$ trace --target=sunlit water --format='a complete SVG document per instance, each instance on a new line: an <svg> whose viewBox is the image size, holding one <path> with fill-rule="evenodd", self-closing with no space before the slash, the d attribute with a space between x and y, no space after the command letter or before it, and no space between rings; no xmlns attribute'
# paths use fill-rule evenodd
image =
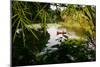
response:
<svg viewBox="0 0 100 67"><path fill-rule="evenodd" d="M50 23L48 24L47 25L47 31L50 35L50 39L49 39L47 44L45 45L48 47L50 47L54 45L60 44L62 42L59 42L59 39L61 39L61 41L64 41L65 37L64 38L62 34L57 35L57 32L62 32L63 31L67 33L63 35L69 36L67 37L70 38L79 38L79 37L75 35L75 32L71 32L67 30L67 29L62 27L60 24L54 23ZM40 24L35 24L33 25L30 26L29 24L30 29L31 28L32 28L36 29L41 28Z"/></svg>
<svg viewBox="0 0 100 67"><path fill-rule="evenodd" d="M50 35L50 39L48 40L48 44L45 45L49 47L55 45L60 44L59 39L62 38L61 41L64 41L65 37L64 38L62 34L57 35L57 32L62 32L63 31L67 33L63 35L69 36L67 37L70 38L78 38L80 37L76 36L74 32L70 32L66 30L68 29L64 28L62 28L61 25L57 24L48 24L47 26L47 30Z"/></svg>

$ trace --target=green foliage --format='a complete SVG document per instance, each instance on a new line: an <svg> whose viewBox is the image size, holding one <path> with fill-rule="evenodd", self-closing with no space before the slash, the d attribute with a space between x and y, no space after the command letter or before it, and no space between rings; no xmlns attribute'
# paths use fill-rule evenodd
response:
<svg viewBox="0 0 100 67"><path fill-rule="evenodd" d="M78 39L68 39L67 41L63 42L63 44L70 45L81 45L85 43L85 41Z"/></svg>
<svg viewBox="0 0 100 67"><path fill-rule="evenodd" d="M88 47L89 43L92 43L92 45L95 45L96 33L95 26L96 28L96 19L95 15L96 9L95 11L95 6L89 6L87 5L83 7L82 5L77 5L55 4L53 5L56 5L56 10L52 10L50 7L51 4L47 3L41 3L17 1L12 1L12 12L11 16L12 24L12 33L13 47L12 45L13 53L13 65L29 65L34 64L32 65L40 64L63 63L76 62L93 61L97 60L95 58L95 49L90 48ZM65 39L62 43L62 41L58 44L49 48L50 47L46 47L46 44L48 44L48 40L50 39L50 35L47 31L47 23L60 23L61 25L69 30L73 31L78 35L80 36L80 39ZM36 24L40 24L41 28L35 29L34 26ZM62 11L57 7L61 7L62 6L66 8ZM82 38L84 39L81 39Z"/></svg>
<svg viewBox="0 0 100 67"><path fill-rule="evenodd" d="M96 23L96 7L94 6L84 5L86 6L80 5L68 5L65 10L62 11L62 17L64 21L64 22L61 23L63 27L64 27L70 30L71 31L75 31L76 34L82 38L90 39L87 41L92 40L90 42L94 44L92 45L95 45L94 40L95 42L96 37L95 39L96 35L96 29L95 31Z"/></svg>
<svg viewBox="0 0 100 67"><path fill-rule="evenodd" d="M24 6L28 3L25 3L17 1L12 1L12 23L13 27L12 25L13 30L12 30L14 34L13 37L13 42L14 42L16 35L17 30L20 28L22 28L23 32L23 37L25 37L24 34L24 32L25 28L31 32L36 39L37 39L39 38L35 35L37 34L34 34L34 33L31 29L26 27L26 25L31 24L31 22L28 18L27 16L30 15L29 8L26 6ZM24 39L25 38L23 38L23 39Z"/></svg>
<svg viewBox="0 0 100 67"><path fill-rule="evenodd" d="M36 23L37 22L41 23L41 26L44 30L44 35L46 35L46 25L47 19L46 21L47 17L48 16L49 16L47 12L46 13L45 8L47 8L47 5L45 4L41 6L41 3L34 3L28 2L16 1L12 1L12 18L11 16L12 22L12 30L13 34L12 32L13 36L13 43L16 37L16 33L19 28L21 28L23 32L23 40L25 43L25 39L24 41L25 37L24 30L26 29L30 31L37 40L39 40L38 36L28 27L27 26L27 25L31 25L32 23Z"/></svg>
<svg viewBox="0 0 100 67"><path fill-rule="evenodd" d="M35 38L34 37L31 33L30 31L25 30L24 32L26 36L25 41L26 39L25 44L26 44L24 47L23 43L22 34L21 32L20 34L16 36L16 38L15 42L14 42L12 47L13 51L12 62L13 60L13 65L16 65L14 66L19 65L23 65L32 64L36 64L40 62L39 57L38 59L37 54L41 52L42 49L46 47L46 43L47 43L50 37L50 36L46 30L46 34L48 34L46 36L42 34L45 34L42 32L40 32L44 30L37 31L33 30L31 31L34 31L35 35L36 33L39 38L39 40L38 40Z"/></svg>
<svg viewBox="0 0 100 67"><path fill-rule="evenodd" d="M44 8L48 7L47 6L46 4L36 3L27 2L19 1L13 1L11 2L12 4L12 14L11 18L12 22L12 31L13 49L12 47L13 51L13 65L21 65L30 64L34 63L32 62L32 58L35 62L38 62L38 58L36 58L36 54L42 50L40 49L42 49L47 45L45 45L47 42L49 38L50 37L48 33L47 34L46 25L47 13ZM35 30L33 26L33 28L31 28L27 26L35 23L41 23L41 29L39 30ZM43 32L41 34L41 31L45 31ZM39 21L39 22L36 21L40 20ZM26 53L23 52L25 51ZM26 58L27 56L27 60ZM21 57L23 58L20 58ZM15 60L17 61L14 61Z"/></svg>
<svg viewBox="0 0 100 67"><path fill-rule="evenodd" d="M93 50L89 48L86 46L86 42L83 42L79 40L73 39L68 39L68 40L63 42L59 45L52 46L52 48L47 50L48 51L43 53L45 54L40 55L41 60L41 64L49 64L54 63L52 64L57 63L64 63L79 62L94 61L95 61L95 50ZM57 48L56 49L56 50L53 49Z"/></svg>

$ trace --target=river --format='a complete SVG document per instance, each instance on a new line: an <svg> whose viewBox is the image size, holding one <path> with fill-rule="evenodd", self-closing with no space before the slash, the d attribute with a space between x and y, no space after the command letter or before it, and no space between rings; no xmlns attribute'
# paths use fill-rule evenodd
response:
<svg viewBox="0 0 100 67"><path fill-rule="evenodd" d="M66 28L62 27L62 25L55 23L50 23L48 24L47 25L47 31L50 35L50 39L49 39L47 44L45 45L49 47L50 47L57 44L60 44L60 41L58 40L64 41L65 37L61 34L58 34L57 36L57 32L66 32L66 34L63 34L69 38L74 38L72 39L76 38L74 39L80 38L74 33L76 32L68 31ZM30 26L29 24L30 29L31 28L33 28L33 26L35 30L36 29L41 28L40 24L35 24Z"/></svg>

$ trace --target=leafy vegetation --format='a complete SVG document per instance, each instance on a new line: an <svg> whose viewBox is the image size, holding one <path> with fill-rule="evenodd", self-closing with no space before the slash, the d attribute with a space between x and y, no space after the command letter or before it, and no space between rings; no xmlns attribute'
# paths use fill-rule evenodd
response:
<svg viewBox="0 0 100 67"><path fill-rule="evenodd" d="M58 45L52 46L52 47L51 51L49 48L47 52L41 55L40 55L42 63L41 64L45 63L43 64L47 63L50 64L50 63L54 64L52 63L64 63L68 62L66 63L78 62L93 61L95 61L95 51L91 49L90 49L86 46L84 46L85 42L84 44L83 42L76 39L69 39L68 41L62 42L60 46ZM57 50L52 50L55 49ZM52 57L52 61L51 59Z"/></svg>
<svg viewBox="0 0 100 67"><path fill-rule="evenodd" d="M45 64L64 63L80 62L91 61L95 61L96 59L96 42L95 44L96 38L96 28L95 30L96 24L96 7L91 5L84 5L66 4L48 3L29 2L19 1L11 1L11 10L12 14L11 15L12 33L12 65L15 66L32 65ZM62 34L65 37L63 41L62 40L63 37L58 38L57 41L61 43L59 44L54 44L53 46L49 47L46 45L49 44L49 39L51 38L51 34L47 31L49 22L50 23L55 24L53 23L60 24L61 26L61 27L66 29L66 30L75 32L75 34L80 38L69 38L69 37ZM36 24L40 24L39 29L38 26L35 26Z"/></svg>
<svg viewBox="0 0 100 67"><path fill-rule="evenodd" d="M61 22L62 26L63 26L67 28L68 29L75 31L77 35L78 35L85 38L85 37L90 40L91 40L91 41L94 45L94 46L96 45L92 42L94 42L96 38L95 39L96 35L96 30L95 29L96 25L96 21L95 16L96 18L96 12L95 14L96 11L95 6L87 6L89 5L85 6L81 7L83 6L71 5L70 5L66 8L68 9L65 9L62 13L62 17L64 21L62 24Z"/></svg>

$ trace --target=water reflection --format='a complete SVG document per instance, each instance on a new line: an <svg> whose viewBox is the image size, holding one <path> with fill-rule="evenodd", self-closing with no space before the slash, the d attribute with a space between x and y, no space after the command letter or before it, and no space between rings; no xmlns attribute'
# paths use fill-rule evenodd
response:
<svg viewBox="0 0 100 67"><path fill-rule="evenodd" d="M48 44L45 44L49 47L57 44L61 44L62 43L58 40L64 41L65 38L66 40L66 36L68 38L78 38L80 37L76 36L74 32L70 32L66 30L68 29L64 28L62 28L60 24L50 24L46 25L48 26L47 30L50 35L50 39L48 40ZM64 33L57 34L59 32L66 32L63 34Z"/></svg>

